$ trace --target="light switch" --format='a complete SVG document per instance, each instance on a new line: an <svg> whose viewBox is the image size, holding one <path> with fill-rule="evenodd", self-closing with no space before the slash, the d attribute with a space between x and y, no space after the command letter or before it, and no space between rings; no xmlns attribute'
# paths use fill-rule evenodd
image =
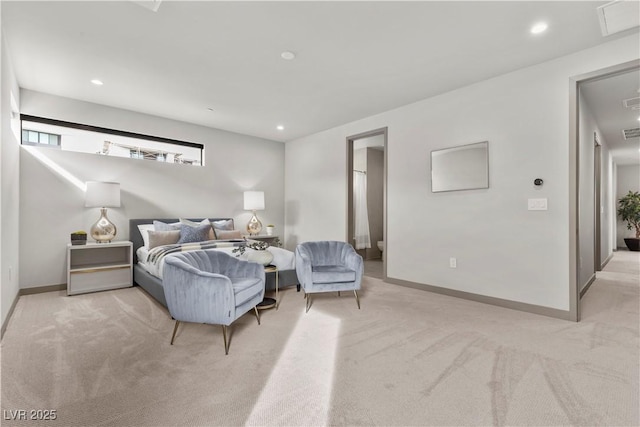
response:
<svg viewBox="0 0 640 427"><path fill-rule="evenodd" d="M536 199L528 199L528 210L547 210L547 198L538 198Z"/></svg>

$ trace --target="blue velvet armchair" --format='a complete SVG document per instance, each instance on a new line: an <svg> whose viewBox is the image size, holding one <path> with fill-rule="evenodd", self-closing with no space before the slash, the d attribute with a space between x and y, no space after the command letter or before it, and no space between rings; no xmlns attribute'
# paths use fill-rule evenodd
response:
<svg viewBox="0 0 640 427"><path fill-rule="evenodd" d="M263 300L265 289L265 274L263 266L257 263L239 260L223 252L212 250L196 250L173 255L166 258L163 273L163 286L169 312L176 321L171 340L172 346L180 322L190 322L222 325L226 355L229 350L227 328L232 322L253 308L259 325L260 320L256 305Z"/></svg>
<svg viewBox="0 0 640 427"><path fill-rule="evenodd" d="M295 252L296 258L296 273L305 293L306 301L306 313L311 306L311 294L325 292L332 292L353 291L360 310L360 304L357 292L360 288L363 272L363 261L361 256L357 254L350 244L337 241L317 241L298 244Z"/></svg>

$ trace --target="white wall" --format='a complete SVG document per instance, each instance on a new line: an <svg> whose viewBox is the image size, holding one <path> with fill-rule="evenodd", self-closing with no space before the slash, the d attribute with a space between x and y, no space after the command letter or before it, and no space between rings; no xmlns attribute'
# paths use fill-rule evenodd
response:
<svg viewBox="0 0 640 427"><path fill-rule="evenodd" d="M265 191L266 210L257 214L262 222L276 225L276 233L282 232L284 224L284 147L281 143L99 105L22 89L21 112L25 114L205 144L205 166L201 167L61 151L52 148L22 146L20 152L20 206L21 220L20 253L21 287L25 288L65 283L65 250L71 232L81 229L87 230L99 217L99 210L84 208L84 195L82 190L41 161L50 162L82 183L91 180L121 182L122 208L109 208L109 217L118 227L117 240L128 240L128 219L133 218L170 217L235 217L237 228L243 229L251 215L243 210L243 191L252 189Z"/></svg>
<svg viewBox="0 0 640 427"><path fill-rule="evenodd" d="M18 140L19 120L12 115L11 97L13 93L15 105L19 105L19 95L18 85L13 71L8 50L3 34L0 41L0 67L1 71L0 118L1 131L0 136L0 185L1 189L0 204L0 291L1 323L4 324L10 309L19 292L19 195L19 144ZM2 8L0 4L0 12Z"/></svg>
<svg viewBox="0 0 640 427"><path fill-rule="evenodd" d="M640 165L617 165L617 179L616 202L630 191L640 192ZM617 232L616 237L617 247L627 249L623 239L627 237L635 237L635 230L627 230L626 223L618 219L617 224Z"/></svg>
<svg viewBox="0 0 640 427"><path fill-rule="evenodd" d="M579 107L579 205L579 245L580 255L578 263L578 282L581 290L586 285L595 273L594 264L594 151L593 132L596 126L583 98L580 96Z"/></svg>
<svg viewBox="0 0 640 427"><path fill-rule="evenodd" d="M602 156L601 175L602 179L601 188L601 214L600 218L601 222L600 226L601 228L601 263L604 263L608 257L612 255L615 248L615 224L616 220L615 205L615 196L613 176L613 162L608 145L605 140L601 150Z"/></svg>
<svg viewBox="0 0 640 427"><path fill-rule="evenodd" d="M580 203L579 226L579 243L580 247L579 270L578 278L580 289L587 285L596 272L595 259L595 182L595 169L594 165L595 155L594 133L598 135L598 139L601 145L601 157L600 168L601 172L600 195L600 252L601 262L605 261L612 252L611 238L613 218L612 216L613 202L612 192L613 188L611 168L612 162L607 143L603 136L593 115L591 106L586 103L584 97L579 96L579 143L580 147L579 170L579 197Z"/></svg>
<svg viewBox="0 0 640 427"><path fill-rule="evenodd" d="M384 151L374 148L367 148L367 203L371 242L371 248L366 250L366 259L381 259L381 253L376 243L383 240L384 230L383 216L384 210Z"/></svg>
<svg viewBox="0 0 640 427"><path fill-rule="evenodd" d="M286 243L289 248L302 241L321 239L346 239L346 137L387 126L388 205L387 266L389 278L431 285L564 310L569 310L569 136L569 77L639 58L638 38L634 35L574 54L498 77L384 113L300 139L286 144ZM490 189L433 194L429 189L429 150L477 142L489 140ZM527 211L527 198L548 197L549 211ZM458 269L449 269L449 256L458 258ZM538 189L533 186L534 178L544 178L544 186Z"/></svg>

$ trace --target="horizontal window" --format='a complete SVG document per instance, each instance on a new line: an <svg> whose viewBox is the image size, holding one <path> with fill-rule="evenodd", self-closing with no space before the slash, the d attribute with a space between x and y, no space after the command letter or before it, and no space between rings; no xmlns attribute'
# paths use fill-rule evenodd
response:
<svg viewBox="0 0 640 427"><path fill-rule="evenodd" d="M60 146L60 135L30 130L23 129L22 134L22 143L30 145L45 145Z"/></svg>
<svg viewBox="0 0 640 427"><path fill-rule="evenodd" d="M154 161L168 163L175 163L199 166L203 165L203 144L179 141L166 138L104 128L26 115L22 115L22 144L54 147L64 151L70 151Z"/></svg>

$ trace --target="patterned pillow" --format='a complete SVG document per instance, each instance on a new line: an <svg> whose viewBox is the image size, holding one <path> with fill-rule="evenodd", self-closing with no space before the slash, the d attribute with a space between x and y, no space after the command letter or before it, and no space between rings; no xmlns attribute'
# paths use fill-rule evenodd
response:
<svg viewBox="0 0 640 427"><path fill-rule="evenodd" d="M196 227L202 225L210 225L210 224L209 220L205 218L200 222L195 222L187 219L181 218L180 219L180 223L183 224L193 227ZM210 228L210 230L209 235L207 240L215 240L216 238L213 228Z"/></svg>
<svg viewBox="0 0 640 427"><path fill-rule="evenodd" d="M205 224L194 227L184 224L182 224L180 231L180 238L177 243L180 244L185 243L198 242L210 240L209 235L211 228L211 224Z"/></svg>
<svg viewBox="0 0 640 427"><path fill-rule="evenodd" d="M180 238L181 230L159 231L149 230L148 235L149 243L148 248L151 249L158 246L173 244L177 243Z"/></svg>

